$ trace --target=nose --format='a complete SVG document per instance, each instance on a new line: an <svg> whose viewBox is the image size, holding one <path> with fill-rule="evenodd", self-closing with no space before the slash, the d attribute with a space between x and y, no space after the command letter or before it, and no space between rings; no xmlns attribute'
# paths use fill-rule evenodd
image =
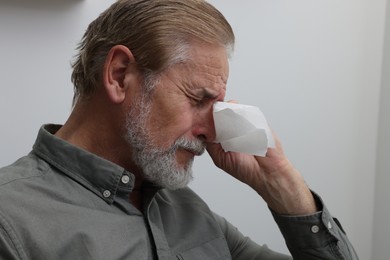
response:
<svg viewBox="0 0 390 260"><path fill-rule="evenodd" d="M212 107L202 112L200 112L196 115L195 122L193 130L193 135L197 137L199 139L205 142L212 142L215 140L216 136L214 121L213 116L213 106L210 106Z"/></svg>

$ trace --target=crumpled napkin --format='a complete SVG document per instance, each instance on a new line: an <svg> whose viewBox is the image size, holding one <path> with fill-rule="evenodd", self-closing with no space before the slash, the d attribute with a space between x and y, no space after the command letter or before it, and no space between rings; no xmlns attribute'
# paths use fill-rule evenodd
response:
<svg viewBox="0 0 390 260"><path fill-rule="evenodd" d="M229 151L240 152L258 156L265 156L268 148L271 147L275 147L275 142L272 133L264 116L260 109L254 106L222 102L216 102L214 105L213 112L216 135L215 143L220 143L224 151Z"/></svg>

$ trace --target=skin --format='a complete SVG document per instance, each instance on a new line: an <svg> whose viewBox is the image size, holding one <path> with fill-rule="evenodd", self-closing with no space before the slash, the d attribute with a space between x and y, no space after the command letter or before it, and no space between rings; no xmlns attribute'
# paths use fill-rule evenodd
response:
<svg viewBox="0 0 390 260"><path fill-rule="evenodd" d="M152 93L152 104L151 113L147 126L157 146L166 148L183 135L190 139L199 139L207 144L207 149L216 166L253 188L266 202L271 209L280 214L297 215L311 214L317 211L314 199L301 175L293 166L284 154L278 138L276 138L276 148L268 150L266 157L260 157L231 152L224 152L220 145L213 143L215 132L212 114L212 107L215 102L224 100L228 75L228 58L224 47L194 43L190 53L190 61L172 66L164 72L159 83ZM142 172L132 160L132 149L123 137L126 113L136 102L141 95L142 75L130 50L124 46L118 45L112 48L107 56L104 67L102 87L98 89L90 99L77 103L68 120L56 135L73 144L94 153L123 167L134 174L136 178L135 190L131 193L130 202L142 211L142 195L141 188L143 181ZM178 167L183 167L197 154L180 148L176 155Z"/></svg>

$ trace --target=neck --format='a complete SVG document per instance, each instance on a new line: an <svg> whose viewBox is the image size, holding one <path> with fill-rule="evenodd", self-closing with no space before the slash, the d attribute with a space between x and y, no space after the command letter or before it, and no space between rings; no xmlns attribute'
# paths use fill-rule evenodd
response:
<svg viewBox="0 0 390 260"><path fill-rule="evenodd" d="M76 104L70 116L64 125L57 131L56 136L74 145L97 155L122 167L135 175L135 187L129 199L135 207L142 211L142 196L141 187L144 181L140 169L133 163L131 154L131 148L124 137L124 132L123 123L125 119L125 114L120 108L112 107L99 101L88 100L88 102Z"/></svg>

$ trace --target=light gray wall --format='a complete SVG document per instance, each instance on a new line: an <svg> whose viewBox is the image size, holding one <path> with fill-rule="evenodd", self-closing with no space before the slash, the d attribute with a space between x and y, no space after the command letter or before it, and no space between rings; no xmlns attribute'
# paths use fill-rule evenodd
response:
<svg viewBox="0 0 390 260"><path fill-rule="evenodd" d="M390 195L390 140L389 136L390 130L390 52L390 2L387 0L387 14L384 47L381 96L378 135L377 160L377 173L375 193L375 206L373 232L373 255L372 259L379 260L387 260L390 255L390 245L389 241L390 235L390 227L389 223L390 215L390 205L389 201Z"/></svg>
<svg viewBox="0 0 390 260"><path fill-rule="evenodd" d="M323 1L301 0L292 1L283 0L236 1L212 0L214 4L226 15L236 33L237 46L231 62L227 99L235 99L242 103L259 106L268 118L271 125L281 138L288 156L301 171L311 188L320 193L330 209L343 224L362 259L371 259L373 228L373 210L377 141L379 96L381 85L381 74L385 0L333 0ZM0 100L0 166L10 163L30 150L40 125L47 122L64 123L70 111L72 91L70 80L70 60L75 53L74 49L88 23L114 1L87 0L83 1L30 1L26 0L8 1L0 0L0 77L2 81ZM286 248L266 206L252 190L215 168L207 155L195 160L195 180L191 185L209 204L211 208L231 221L244 233L260 243L266 243L272 248L286 252Z"/></svg>

